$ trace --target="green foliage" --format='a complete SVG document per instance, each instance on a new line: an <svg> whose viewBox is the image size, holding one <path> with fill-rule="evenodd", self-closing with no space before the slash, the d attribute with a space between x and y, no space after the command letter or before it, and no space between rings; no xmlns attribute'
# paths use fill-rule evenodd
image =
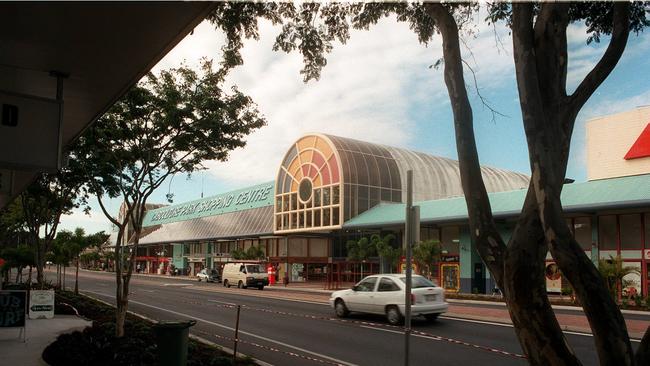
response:
<svg viewBox="0 0 650 366"><path fill-rule="evenodd" d="M266 255L264 251L261 247L257 246L251 246L246 250L237 248L233 250L230 254L233 259L240 260L258 260L265 259Z"/></svg>
<svg viewBox="0 0 650 366"><path fill-rule="evenodd" d="M389 265L388 272L391 273L393 272L393 268L397 266L401 257L403 252L402 248L396 247L391 244L395 239L395 235L391 234L388 234L383 237L377 234L371 235L370 241L374 244L377 249L378 255L386 261Z"/></svg>
<svg viewBox="0 0 650 366"><path fill-rule="evenodd" d="M353 240L349 240L346 245L348 253L347 259L353 261L365 261L371 257L376 256L377 252L376 245L372 241L365 237L363 237L357 241Z"/></svg>
<svg viewBox="0 0 650 366"><path fill-rule="evenodd" d="M110 108L80 140L74 159L82 164L87 175L90 192L98 196L121 197L124 201L127 209L124 219L130 221L136 231L140 230L145 204L150 194L161 185L166 178L177 173L190 173L204 168L202 163L207 160L226 160L230 151L245 145L244 137L254 130L263 126L266 122L259 114L252 100L232 86L229 91L222 88L221 78L213 71L211 61L203 60L199 72L185 66L162 71L157 75L150 73ZM115 222L114 217L109 217L117 226L124 226L127 222Z"/></svg>
<svg viewBox="0 0 650 366"><path fill-rule="evenodd" d="M276 38L273 49L277 51L291 52L296 51L302 56L304 67L300 72L303 76L305 82L319 79L322 70L327 64L326 55L332 51L335 43L345 44L349 38L351 29L367 30L383 18L394 16L398 22L407 23L422 44L428 44L435 33L435 23L428 13L424 3L393 2L373 3L304 3L300 4L284 3L277 4L269 3L223 2L206 18L218 29L222 30L226 35L227 43L222 49L224 60L222 64L224 74L231 68L244 63L240 53L244 38L259 39L258 19L266 19L273 23L282 25L282 29ZM473 19L472 15L478 11L478 3L449 3L445 5L454 11L459 24L469 24Z"/></svg>
<svg viewBox="0 0 650 366"><path fill-rule="evenodd" d="M21 245L15 248L6 248L0 251L0 258L4 258L5 262L0 270L1 271L9 270L11 268L16 268L20 269L29 266L35 266L34 253L33 249L26 245Z"/></svg>
<svg viewBox="0 0 650 366"><path fill-rule="evenodd" d="M594 42L599 42L601 37L612 33L613 25L613 2L571 2L568 10L569 20L571 23L584 22L587 28L586 32L588 36L586 40L587 44ZM650 20L647 19L647 3L638 1L631 2L629 18L630 24L630 32L639 33L646 27L650 26ZM504 21L509 25L511 24L512 10L511 4L504 2L493 2L488 4L488 15L485 20L488 24L500 21ZM534 8L534 15L539 14L541 8L538 3Z"/></svg>
<svg viewBox="0 0 650 366"><path fill-rule="evenodd" d="M423 272L422 274L426 276L427 278L431 278L432 272L431 267L436 263L440 261L440 257L442 250L440 242L436 240L428 240L419 243L413 247L413 260Z"/></svg>
<svg viewBox="0 0 650 366"><path fill-rule="evenodd" d="M634 267L624 265L623 259L619 256L614 257L610 255L610 260L599 259L599 263L598 268L601 275L605 281L608 289L613 298L617 300L617 293L619 288L625 288L631 285L631 282L623 278L630 274L639 273L638 269Z"/></svg>

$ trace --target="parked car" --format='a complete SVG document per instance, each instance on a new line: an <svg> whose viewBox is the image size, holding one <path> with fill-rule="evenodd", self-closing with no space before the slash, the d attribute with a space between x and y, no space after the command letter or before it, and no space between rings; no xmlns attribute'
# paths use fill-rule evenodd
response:
<svg viewBox="0 0 650 366"><path fill-rule="evenodd" d="M200 283L203 279L207 282L219 282L221 281L221 277L217 271L213 269L211 270L204 269L199 272L196 276Z"/></svg>
<svg viewBox="0 0 650 366"><path fill-rule="evenodd" d="M350 289L333 292L329 301L338 317L345 317L351 312L357 312L375 314L385 314L389 323L395 325L402 323L405 312L405 302L406 276L402 274L380 274L366 277ZM424 277L417 275L412 275L411 315L415 316L423 316L430 321L436 320L438 316L448 310L448 304L445 300L444 290Z"/></svg>
<svg viewBox="0 0 650 366"><path fill-rule="evenodd" d="M222 274L223 281L223 285L229 287L235 285L239 288L256 287L261 290L269 284L268 275L263 265L254 263L232 262L234 263L225 263Z"/></svg>

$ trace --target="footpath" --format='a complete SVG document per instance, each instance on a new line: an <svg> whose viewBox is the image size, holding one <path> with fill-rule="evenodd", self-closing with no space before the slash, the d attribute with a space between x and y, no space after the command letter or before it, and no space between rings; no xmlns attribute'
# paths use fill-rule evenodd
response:
<svg viewBox="0 0 650 366"><path fill-rule="evenodd" d="M470 320L506 324L512 324L509 314L504 302L455 299L448 298L449 309L445 317L466 319ZM264 291L244 292L252 296L261 296L283 298L312 302L327 303L330 295L334 290L326 290L320 284L300 283L289 283L288 285L278 284L266 287ZM582 309L577 306L568 306L554 305L553 307L556 311L556 317L563 330L590 334L591 330ZM650 325L650 312L629 310L621 310L626 320L627 327L630 337L634 340L640 340ZM187 276L172 276L149 274L132 274L137 279L144 279L154 277L180 281L195 282L194 278Z"/></svg>

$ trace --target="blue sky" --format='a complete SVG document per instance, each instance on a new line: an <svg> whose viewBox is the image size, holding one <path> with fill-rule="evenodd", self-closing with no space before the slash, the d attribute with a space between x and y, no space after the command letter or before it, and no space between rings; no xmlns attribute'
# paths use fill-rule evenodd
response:
<svg viewBox="0 0 650 366"><path fill-rule="evenodd" d="M419 44L415 35L407 26L388 17L369 31L353 31L347 45L336 44L319 81L303 83L300 73L302 61L299 55L273 52L271 48L279 29L267 23L260 22L260 41L247 41L242 52L245 64L232 72L229 81L251 96L267 119L268 125L249 136L247 147L232 152L228 162L206 162L207 171L194 173L190 179L180 175L165 183L151 198L151 202L165 202L165 193L174 192L174 203L179 203L226 191L273 180L284 154L292 142L304 133L322 132L422 151L435 155L457 158L451 113L442 70L428 67L442 56L439 37L427 45ZM475 72L480 92L501 115L493 121L491 114L478 100L471 75L466 72L466 80L473 105L475 129L481 164L529 173L528 160L518 101L511 50L512 39L504 27L491 28L481 23L464 37L467 48L463 48L463 56ZM617 67L578 115L567 176L580 181L586 181L584 125L588 118L620 112L650 103L650 33L631 35L625 52ZM201 57L218 58L223 36L203 22L156 66L154 71L179 65L182 61L196 66ZM569 93L603 54L606 43L587 45L583 25L574 25L569 28ZM62 219L61 228L71 230L80 225L90 232L110 229L110 225L94 203L91 217L78 211ZM108 201L109 208L116 213L120 202L116 199Z"/></svg>

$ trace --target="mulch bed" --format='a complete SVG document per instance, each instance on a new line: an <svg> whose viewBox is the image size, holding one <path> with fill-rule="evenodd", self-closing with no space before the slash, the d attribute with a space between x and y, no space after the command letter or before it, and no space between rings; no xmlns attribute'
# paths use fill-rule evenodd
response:
<svg viewBox="0 0 650 366"><path fill-rule="evenodd" d="M158 364L156 339L153 329L153 323L129 313L125 324L125 336L120 338L115 337L115 311L113 307L85 296L66 291L57 291L55 303L55 314L79 315L92 321L92 326L88 327L83 330L61 335L44 350L42 357L49 364L54 366L63 365L90 365L94 366L125 365L140 365L145 366ZM233 365L231 355L218 348L189 339L187 366L214 366ZM257 365L251 358L238 358L236 365Z"/></svg>

